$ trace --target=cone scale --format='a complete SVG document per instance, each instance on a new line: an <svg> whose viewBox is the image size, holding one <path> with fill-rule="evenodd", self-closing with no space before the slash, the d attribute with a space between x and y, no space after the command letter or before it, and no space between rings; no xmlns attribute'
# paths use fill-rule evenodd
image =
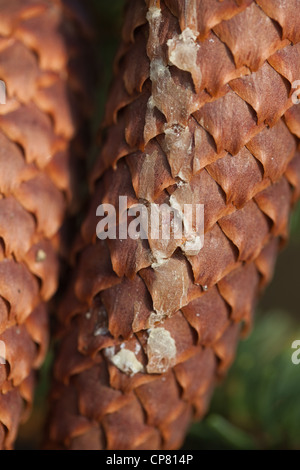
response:
<svg viewBox="0 0 300 470"><path fill-rule="evenodd" d="M33 398L35 369L39 368L47 350L49 333L48 316L46 303L56 291L59 274L60 229L66 216L78 209L78 173L83 155L84 139L76 134L82 131L89 105L86 91L89 87L85 75L79 72L79 66L86 63L86 22L78 14L75 2L32 0L0 0L0 75L2 91L0 109L0 344L0 449L11 449L17 434L19 423L28 416Z"/></svg>
<svg viewBox="0 0 300 470"><path fill-rule="evenodd" d="M74 248L77 266L58 314L61 327L61 343L54 367L55 381L51 396L47 447L65 449L175 449L181 446L191 420L205 415L215 384L223 377L234 358L236 346L241 334L251 328L254 306L262 290L271 279L278 250L287 238L289 214L300 193L299 108L295 101L294 84L300 76L300 28L296 1L284 2L277 0L191 0L132 0L127 3L121 45L116 58L115 75L106 109L105 132L100 154L91 174L91 203ZM96 236L98 204L111 204L119 210L119 196L127 196L127 210L141 202L147 205L164 203L183 212L184 204L204 204L204 246L190 245L185 238L168 240L100 239Z"/></svg>

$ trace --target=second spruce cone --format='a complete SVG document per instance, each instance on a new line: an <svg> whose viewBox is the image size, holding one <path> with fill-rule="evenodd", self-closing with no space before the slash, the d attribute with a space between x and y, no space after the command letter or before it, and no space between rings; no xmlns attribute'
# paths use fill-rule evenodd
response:
<svg viewBox="0 0 300 470"><path fill-rule="evenodd" d="M48 448L95 449L173 449L181 445L192 416L200 418L206 411L214 385L232 363L242 324L246 331L251 325L254 304L262 288L270 281L278 249L287 236L289 213L300 192L300 109L294 102L293 82L300 78L300 21L296 9L297 1L253 0L132 0L127 3L122 42L116 61L115 79L107 105L106 138L91 177L94 189L89 212L83 224L76 248L78 266L59 314L62 330L62 342L56 361L48 440ZM161 240L100 240L96 238L96 208L101 203L110 203L117 207L119 195L128 197L128 208L141 201L147 204L164 202L180 210L185 203L204 204L204 247L196 254L183 239L165 243Z"/></svg>
<svg viewBox="0 0 300 470"><path fill-rule="evenodd" d="M0 0L0 75L3 101L0 105L0 339L0 449L12 449L20 421L28 414L33 399L34 383L34 370L40 366L46 353L49 333L46 303L56 291L59 274L60 229L67 212L76 211L79 189L77 173L85 152L85 117L89 111L89 80L85 73L88 63L87 44L87 25L76 1L44 0Z"/></svg>

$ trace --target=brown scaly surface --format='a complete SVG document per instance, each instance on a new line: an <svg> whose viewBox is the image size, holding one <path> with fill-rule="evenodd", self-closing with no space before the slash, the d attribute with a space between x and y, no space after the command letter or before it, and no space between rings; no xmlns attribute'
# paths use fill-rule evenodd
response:
<svg viewBox="0 0 300 470"><path fill-rule="evenodd" d="M87 90L90 86L82 72L86 66L86 41L87 25L76 1L44 0L0 0L0 78L6 85L6 104L0 104L0 340L5 344L6 364L0 364L0 449L12 449L20 421L28 415L33 398L34 372L42 363L48 344L48 323L46 303L56 291L59 271L58 252L60 245L59 231L67 209L74 212L78 204L74 196L78 180L77 173L81 166L85 136L78 137L84 130L85 115L89 108Z"/></svg>
<svg viewBox="0 0 300 470"><path fill-rule="evenodd" d="M263 287L270 281L278 248L287 238L289 212L300 193L300 108L292 102L292 83L300 77L300 21L298 1L262 0L130 0L127 6L122 43L116 61L115 79L107 105L106 134L100 155L91 176L93 191L90 208L76 245L77 267L69 289L59 311L63 339L54 368L55 377L48 431L48 448L93 449L174 449L181 445L192 417L201 418L206 411L213 388L232 362L241 330L250 330L255 301ZM128 208L139 201L167 203L181 209L184 203L205 204L205 246L197 253L190 251L184 240L171 240L168 244L158 240L100 240L96 238L96 208L101 203L111 203L118 207L118 195L128 196Z"/></svg>

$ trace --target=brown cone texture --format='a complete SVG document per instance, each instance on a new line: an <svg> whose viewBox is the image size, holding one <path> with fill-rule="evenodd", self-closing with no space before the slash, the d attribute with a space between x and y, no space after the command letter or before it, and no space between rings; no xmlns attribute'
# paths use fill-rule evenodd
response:
<svg viewBox="0 0 300 470"><path fill-rule="evenodd" d="M300 79L300 20L297 1L263 0L130 0L127 5L123 30L123 41L117 56L114 81L107 106L105 140L91 177L93 192L90 208L75 248L78 265L69 289L59 311L63 339L55 365L55 377L48 433L48 448L93 449L175 449L181 445L192 417L201 418L206 411L213 388L232 362L242 326L245 332L251 327L254 304L261 290L271 279L278 248L287 238L289 212L300 193L300 111L292 98L294 81ZM138 203L165 203L182 210L184 203L204 204L204 248L195 253L185 239L157 240L99 240L96 236L96 209L101 202L117 205L119 196L127 196L127 209Z"/></svg>
<svg viewBox="0 0 300 470"><path fill-rule="evenodd" d="M90 106L86 90L91 89L84 71L87 58L85 32L87 26L76 1L18 0L0 0L0 77L6 88L6 103L0 104L0 338L2 360L0 366L0 449L12 449L20 421L27 416L33 399L34 381L34 370L41 365L47 349L49 332L46 303L56 291L59 272L59 262L58 253L60 245L59 229L62 225L67 209L71 212L77 208L77 175L85 149L83 135L85 116Z"/></svg>

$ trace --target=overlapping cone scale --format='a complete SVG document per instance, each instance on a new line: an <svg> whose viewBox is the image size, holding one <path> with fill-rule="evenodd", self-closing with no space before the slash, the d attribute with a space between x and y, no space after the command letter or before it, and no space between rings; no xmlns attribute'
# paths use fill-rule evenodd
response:
<svg viewBox="0 0 300 470"><path fill-rule="evenodd" d="M271 279L278 249L287 238L290 209L300 195L300 117L294 81L300 78L299 16L296 1L253 0L130 0L126 8L122 43L116 58L115 77L107 105L105 122L106 130L100 155L91 174L92 197L90 207L75 247L78 264L59 312L63 338L55 365L55 378L48 432L48 448L93 449L175 449L181 445L192 417L202 418L207 409L214 386L232 363L241 332L250 330L255 302L263 288ZM97 239L96 234L96 209L100 203L111 203L118 209L119 196L127 196L128 209L138 203L165 203L182 210L184 204L204 204L204 246L196 253L187 249L186 240Z"/></svg>
<svg viewBox="0 0 300 470"><path fill-rule="evenodd" d="M46 303L56 291L59 274L59 253L60 242L59 231L67 211L74 212L78 206L78 173L84 154L84 143L82 131L89 108L89 78L84 71L87 58L87 27L83 16L78 15L76 1L44 0L0 0L0 75L1 83L0 126L0 359L0 449L12 449L20 421L27 415L33 399L34 383L34 370L41 365L47 349L49 330Z"/></svg>

